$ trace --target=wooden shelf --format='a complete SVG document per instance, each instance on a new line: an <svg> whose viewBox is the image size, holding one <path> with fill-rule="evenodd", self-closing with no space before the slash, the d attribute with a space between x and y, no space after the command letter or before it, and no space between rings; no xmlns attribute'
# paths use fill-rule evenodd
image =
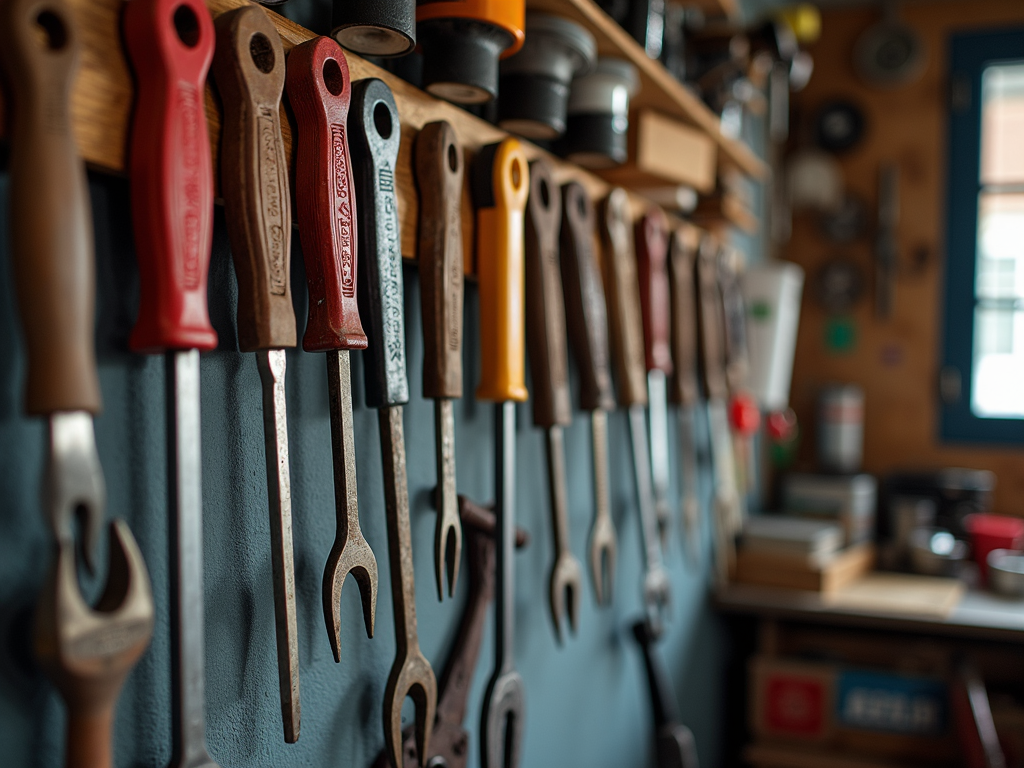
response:
<svg viewBox="0 0 1024 768"><path fill-rule="evenodd" d="M82 38L82 62L72 96L74 129L80 153L91 168L118 174L124 173L133 94L133 83L120 36L120 17L124 0L67 0ZM396 172L403 256L415 259L417 230L418 202L412 168L412 149L416 133L428 122L445 119L452 125L468 160L484 145L505 139L509 134L447 102L435 98L353 54L346 54L353 80L376 76L386 82L394 93L401 120L402 139ZM545 157L553 164L555 181L560 184L573 180L580 182L595 200L605 197L611 186L599 177L551 155L532 144L522 140L528 158ZM315 36L312 32L273 12L267 10L281 36L285 51ZM208 85L206 93L206 110L216 174L220 132L220 105L214 88ZM473 253L473 215L467 174L463 195L464 252ZM205 0L214 17L226 11L251 3L247 0ZM294 122L289 110L282 106L282 127L290 167L292 162L291 138ZM634 193L629 193L634 215L639 215L650 203ZM0 98L0 131L3 125L3 102ZM689 226L678 220L678 226Z"/></svg>
<svg viewBox="0 0 1024 768"><path fill-rule="evenodd" d="M590 30L595 37L599 54L627 59L637 67L640 74L641 90L631 102L631 109L653 109L697 127L713 138L719 149L720 162L737 167L748 175L758 179L766 179L769 173L767 164L761 160L746 145L723 134L720 129L718 117L695 95L678 82L660 63L648 57L640 45L592 0L526 0L527 9L547 12L575 20ZM732 3L707 0L702 5L728 6Z"/></svg>

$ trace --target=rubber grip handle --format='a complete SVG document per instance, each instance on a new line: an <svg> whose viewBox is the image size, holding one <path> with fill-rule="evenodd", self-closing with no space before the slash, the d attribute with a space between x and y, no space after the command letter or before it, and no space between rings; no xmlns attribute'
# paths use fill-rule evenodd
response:
<svg viewBox="0 0 1024 768"><path fill-rule="evenodd" d="M567 426L571 424L572 414L569 385L565 311L559 263L559 227L561 219L561 199L553 179L550 165L543 159L530 163L529 195L526 207L525 231L526 285L526 318L527 340L531 379L533 422L537 427Z"/></svg>
<svg viewBox="0 0 1024 768"><path fill-rule="evenodd" d="M723 313L717 273L718 244L711 238L706 236L701 244L697 259L697 275L698 285L701 349L706 390L710 399L725 399L728 393L724 372L723 321Z"/></svg>
<svg viewBox="0 0 1024 768"><path fill-rule="evenodd" d="M589 411L614 409L615 403L611 380L607 314L604 291L594 249L596 233L596 219L593 203L582 185L575 181L562 186L562 218L560 238L562 282L569 342L580 373L581 384L580 399L582 409Z"/></svg>
<svg viewBox="0 0 1024 768"><path fill-rule="evenodd" d="M426 124L417 136L414 148L416 181L419 194L419 220L418 253L424 337L423 392L427 398L461 398L463 391L462 350L464 287L461 207L464 171L464 159L453 129L446 120Z"/></svg>
<svg viewBox="0 0 1024 768"><path fill-rule="evenodd" d="M215 46L215 28L203 0L133 0L125 4L123 29L126 46L135 74L136 87L129 156L129 171L136 252L140 275L140 313L128 343L134 351L147 352L188 349L210 350L217 346L217 336L208 319L207 282L212 240L213 184L210 144L204 102L206 78Z"/></svg>
<svg viewBox="0 0 1024 768"><path fill-rule="evenodd" d="M718 272L723 311L725 350L725 378L730 391L737 392L744 388L749 369L749 360L747 343L746 308L741 288L739 270L739 253L731 249L723 250L719 255Z"/></svg>
<svg viewBox="0 0 1024 768"><path fill-rule="evenodd" d="M670 345L670 297L667 268L668 233L666 216L659 207L651 207L635 225L636 247L642 321L643 325L645 362L647 371L659 370L668 375L672 373L672 361Z"/></svg>
<svg viewBox="0 0 1024 768"><path fill-rule="evenodd" d="M101 405L94 350L95 279L92 223L83 162L78 158L70 112L70 94L80 58L80 39L70 11L63 0L47 3L43 11L37 0L13 0L0 6L0 58L9 99L10 185L10 218L12 262L28 360L25 399L26 412L35 415L81 410L97 413Z"/></svg>
<svg viewBox="0 0 1024 768"><path fill-rule="evenodd" d="M621 188L614 188L605 200L602 234L605 250L603 262L611 343L614 359L619 405L626 408L647 404L643 334L638 277L627 193Z"/></svg>
<svg viewBox="0 0 1024 768"><path fill-rule="evenodd" d="M364 258L358 282L359 313L365 324L369 343L364 366L367 406L375 408L405 404L409 398L406 358L401 240L395 173L401 135L398 110L391 90L382 80L370 78L354 82L348 122L350 146L358 207L357 218L360 246Z"/></svg>
<svg viewBox="0 0 1024 768"><path fill-rule="evenodd" d="M501 142L483 147L474 161L472 185L477 214L476 232L480 312L481 380L476 393L477 398L495 402L524 401L529 397L525 382L525 305L524 212L529 186L529 170L526 156L518 140L508 138Z"/></svg>
<svg viewBox="0 0 1024 768"><path fill-rule="evenodd" d="M228 231L239 288L237 316L239 345L243 352L294 347L296 343L296 326L290 283L291 207L287 162L281 130L280 105L285 79L285 57L279 34L266 12L258 6L248 6L224 13L216 19L217 44L212 67L223 108L221 159L221 190L224 197Z"/></svg>
<svg viewBox="0 0 1024 768"><path fill-rule="evenodd" d="M699 385L697 375L697 326L694 278L695 255L699 242L699 234L694 228L676 228L671 234L669 248L669 280L671 303L671 341L674 370L669 383L669 397L672 402L688 407L695 406L699 399Z"/></svg>
<svg viewBox="0 0 1024 768"><path fill-rule="evenodd" d="M347 61L339 45L330 38L318 37L296 46L289 53L286 70L286 93L296 119L295 150L295 214L299 229L309 293L309 315L302 348L308 352L365 349L368 344L360 320L357 302L357 256L356 203L349 150L347 121L351 94L351 84Z"/></svg>

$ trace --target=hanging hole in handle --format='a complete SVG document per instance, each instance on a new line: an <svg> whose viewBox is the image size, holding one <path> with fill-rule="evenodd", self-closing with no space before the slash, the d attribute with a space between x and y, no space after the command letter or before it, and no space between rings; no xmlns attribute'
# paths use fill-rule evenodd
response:
<svg viewBox="0 0 1024 768"><path fill-rule="evenodd" d="M336 96L340 96L344 90L344 77L337 61L333 59L328 59L324 62L322 73L325 86L332 95Z"/></svg>
<svg viewBox="0 0 1024 768"><path fill-rule="evenodd" d="M379 136L386 140L390 138L393 128L393 124L390 111L385 103L381 101L376 103L373 109L373 119L374 125Z"/></svg>
<svg viewBox="0 0 1024 768"><path fill-rule="evenodd" d="M173 23L177 34L181 42L186 46L190 48L194 48L198 45L200 36L199 21L194 11L189 7L185 5L181 5L175 11L173 17Z"/></svg>
<svg viewBox="0 0 1024 768"><path fill-rule="evenodd" d="M250 38L250 53L253 63L259 71L265 74L270 74L274 69L276 62L276 58L274 50L270 40L263 33L257 32Z"/></svg>
<svg viewBox="0 0 1024 768"><path fill-rule="evenodd" d="M511 178L513 189L519 189L522 181L522 172L520 166L520 162L518 158L513 160L511 171Z"/></svg>
<svg viewBox="0 0 1024 768"><path fill-rule="evenodd" d="M447 155L448 166L451 172L455 173L458 169L458 152L454 144L448 144Z"/></svg>
<svg viewBox="0 0 1024 768"><path fill-rule="evenodd" d="M542 206L545 210L550 207L550 193L548 184L546 179L541 179L539 183L539 188Z"/></svg>
<svg viewBox="0 0 1024 768"><path fill-rule="evenodd" d="M64 22L58 14L49 10L44 10L36 16L36 35L40 42L51 51L61 50L67 43L67 32Z"/></svg>

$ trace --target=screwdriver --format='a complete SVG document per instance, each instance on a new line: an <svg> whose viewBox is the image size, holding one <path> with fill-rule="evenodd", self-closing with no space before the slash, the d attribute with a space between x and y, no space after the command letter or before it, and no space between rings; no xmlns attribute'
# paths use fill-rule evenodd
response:
<svg viewBox="0 0 1024 768"><path fill-rule="evenodd" d="M259 6L248 6L221 14L216 20L217 42L212 68L224 110L221 155L221 182L232 254L239 286L237 320L240 351L255 352L262 385L266 464L270 511L271 555L275 608L279 680L285 742L294 743L299 737L301 715L289 459L285 391L286 349L296 346L296 327L290 287L291 212L286 159L281 132L280 104L285 78L285 54L275 25Z"/></svg>
<svg viewBox="0 0 1024 768"><path fill-rule="evenodd" d="M215 349L218 336L210 324L207 305L207 276L212 240L213 178L204 102L205 81L214 51L215 31L210 15L203 0L132 0L124 5L124 34L137 85L132 123L129 165L134 235L140 276L140 314L128 342L134 352L166 353L172 527L173 669L173 763L187 766L215 765L207 753L205 741L203 563L200 401L200 352Z"/></svg>
<svg viewBox="0 0 1024 768"><path fill-rule="evenodd" d="M359 522L349 350L365 350L368 344L360 320L356 296L357 258L356 202L347 140L351 85L347 61L339 45L330 38L318 37L296 46L289 53L286 71L286 92L297 122L295 166L296 213L309 290L309 315L302 348L308 352L326 352L334 469L337 535L325 568L322 591L324 616L335 660L340 661L340 603L342 586L349 572L354 576L360 592L367 637L373 637L377 596L378 570L374 554L363 536Z"/></svg>
<svg viewBox="0 0 1024 768"><path fill-rule="evenodd" d="M636 224L636 250L649 403L649 422L654 504L662 546L666 546L671 515L668 497L670 479L668 436L667 379L672 373L672 359L669 339L670 299L667 272L667 219L659 207L651 206Z"/></svg>
<svg viewBox="0 0 1024 768"><path fill-rule="evenodd" d="M449 596L454 596L461 557L462 533L457 496L453 399L461 398L463 389L462 350L464 292L461 205L464 169L462 153L451 125L446 120L426 124L417 135L414 152L416 179L419 196L419 225L418 248L424 342L423 395L434 400L437 471L437 522L435 532L435 571L439 601L443 599L444 574L447 567Z"/></svg>
<svg viewBox="0 0 1024 768"><path fill-rule="evenodd" d="M695 414L699 401L699 384L697 376L697 320L695 312L694 273L695 253L700 241L699 231L692 227L679 227L671 233L669 253L669 264L671 311L671 338L674 373L670 380L670 400L679 406L677 414L681 464L681 481L683 498L682 517L686 548L691 565L699 564L701 548L701 512L698 490L697 447Z"/></svg>
<svg viewBox="0 0 1024 768"><path fill-rule="evenodd" d="M580 406L591 413L591 421L595 511L591 532L589 562L598 604L608 604L611 599L617 552L616 532L610 516L610 494L608 482L608 413L615 405L611 382L607 316L604 291L593 248L596 221L593 203L579 182L570 182L562 187L561 260L563 289L568 335L580 375Z"/></svg>

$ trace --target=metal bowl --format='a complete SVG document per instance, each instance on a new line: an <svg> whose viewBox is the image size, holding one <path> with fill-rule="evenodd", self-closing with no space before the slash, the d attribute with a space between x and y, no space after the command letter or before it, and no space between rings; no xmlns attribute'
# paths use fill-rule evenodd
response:
<svg viewBox="0 0 1024 768"><path fill-rule="evenodd" d="M913 570L918 573L935 576L957 576L962 562L967 558L968 548L966 543L957 539L947 530L936 528L918 528L911 532L909 545L910 559Z"/></svg>
<svg viewBox="0 0 1024 768"><path fill-rule="evenodd" d="M989 553L987 559L990 586L997 592L1010 597L1024 598L1024 552L1002 549L996 549Z"/></svg>

